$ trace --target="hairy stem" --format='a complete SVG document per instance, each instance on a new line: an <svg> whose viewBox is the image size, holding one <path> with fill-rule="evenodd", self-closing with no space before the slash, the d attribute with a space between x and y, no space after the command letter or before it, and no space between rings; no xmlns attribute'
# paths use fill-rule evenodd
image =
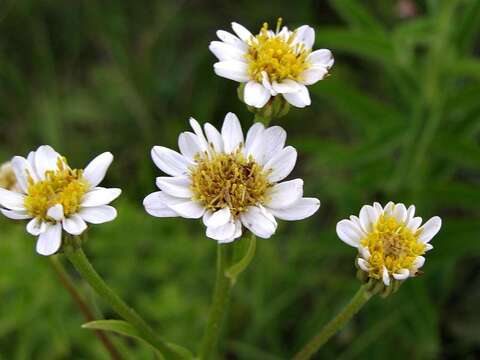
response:
<svg viewBox="0 0 480 360"><path fill-rule="evenodd" d="M225 273L230 261L231 253L231 246L227 244L218 244L217 249L217 259L216 282L214 290L212 303L208 320L201 346L199 357L202 360L210 360L214 357L216 352L223 320L227 305L228 305L232 283Z"/></svg>
<svg viewBox="0 0 480 360"><path fill-rule="evenodd" d="M95 321L95 317L88 304L83 299L77 290L71 278L57 257L49 257L50 263L53 269L60 281L71 297L74 302L78 307L87 322ZM108 352L112 360L121 360L122 358L115 346L104 332L100 331L95 331L95 334Z"/></svg>
<svg viewBox="0 0 480 360"><path fill-rule="evenodd" d="M109 287L95 270L80 247L70 246L65 246L65 254L76 269L97 293L100 296L112 307L115 312L137 329L144 339L146 341L156 348L168 359L178 359L183 357L169 347L166 342L159 338L153 330L138 314L135 310L130 307Z"/></svg>
<svg viewBox="0 0 480 360"><path fill-rule="evenodd" d="M343 309L340 313L324 326L322 330L314 337L294 356L293 360L308 360L334 335L343 328L346 323L364 306L373 295L373 293L367 290L367 286L363 285L357 292L348 304Z"/></svg>

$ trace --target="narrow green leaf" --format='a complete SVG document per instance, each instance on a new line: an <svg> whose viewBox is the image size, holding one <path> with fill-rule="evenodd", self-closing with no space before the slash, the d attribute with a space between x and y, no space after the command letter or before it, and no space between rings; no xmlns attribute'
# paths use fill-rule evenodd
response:
<svg viewBox="0 0 480 360"><path fill-rule="evenodd" d="M254 257L256 250L256 237L252 234L249 238L249 242L247 250L244 256L235 264L228 268L225 272L225 276L229 278L234 285L239 275L246 270L249 265L252 261Z"/></svg>
<svg viewBox="0 0 480 360"><path fill-rule="evenodd" d="M163 359L163 355L155 348L155 346L143 338L136 328L129 323L125 321L119 320L97 320L82 325L82 328L96 330L110 331L124 336L133 338L142 342L148 345L155 351L156 355ZM193 356L190 351L184 348L172 343L168 343L168 346L173 350L180 354L186 359L193 359Z"/></svg>
<svg viewBox="0 0 480 360"><path fill-rule="evenodd" d="M393 44L386 38L377 34L368 32L358 32L335 27L328 28L324 27L316 30L316 37L318 46L330 48L334 51L341 51L380 63L386 66L390 66L394 61L395 54Z"/></svg>
<svg viewBox="0 0 480 360"><path fill-rule="evenodd" d="M354 124L359 124L368 133L374 135L382 131L382 128L406 123L403 114L396 109L383 101L374 98L368 95L364 92L338 79L324 81L318 85L312 88L312 93L316 96L325 98L333 104L339 112L351 119Z"/></svg>
<svg viewBox="0 0 480 360"><path fill-rule="evenodd" d="M455 42L461 52L468 52L470 49L474 41L476 36L478 36L478 30L480 27L480 1L476 0L469 0L467 4L462 12L463 18L459 20L459 24L455 28L457 41Z"/></svg>
<svg viewBox="0 0 480 360"><path fill-rule="evenodd" d="M380 22L376 20L360 2L356 0L330 0L329 3L335 10L352 28L357 29L363 31L373 32L384 35L384 28Z"/></svg>

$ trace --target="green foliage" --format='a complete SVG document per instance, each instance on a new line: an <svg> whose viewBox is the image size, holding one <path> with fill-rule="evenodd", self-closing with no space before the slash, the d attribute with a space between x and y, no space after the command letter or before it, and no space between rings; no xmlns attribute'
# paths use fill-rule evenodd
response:
<svg viewBox="0 0 480 360"><path fill-rule="evenodd" d="M396 1L332 0L328 2L276 1L274 14L270 2L247 1L210 4L181 1L55 1L11 0L0 3L0 161L48 142L69 157L70 164L81 167L99 152L110 150L117 156L106 183L124 189L117 222L91 228L85 249L104 278L169 340L196 350L207 315L214 275L215 242L205 238L201 224L180 219L165 220L149 217L141 207L141 199L154 189L154 177L159 175L148 156L152 144L175 146L177 134L186 129L189 115L218 125L227 111L236 112L246 127L253 117L236 97L236 84L213 75L213 57L206 48L219 28L227 29L229 20L242 22L253 30L281 15L291 27L307 23L317 27L316 47L332 49L336 63L329 78L311 87L312 107L294 110L277 122L289 132L288 142L299 149L299 161L294 176L305 178L306 196L318 196L323 204L317 215L307 221L280 224L279 233L269 241L258 240L254 259L235 285L223 348L227 358L273 360L288 358L343 306L360 285L355 278L354 251L335 237L335 222L357 212L364 203L391 200L415 204L423 219L438 214L444 219L443 228L427 258L423 276L407 281L396 294L385 300L376 298L319 353L318 359L436 359L474 359L479 347L479 242L480 127L479 2L475 0L416 1L417 15L401 20ZM93 334L79 327L85 322L55 277L46 260L34 254L34 241L24 230L24 224L0 221L0 359L105 359L109 358ZM97 311L99 318L114 318L114 313L76 276L80 292ZM115 343L136 359L152 359L152 349L114 335Z"/></svg>

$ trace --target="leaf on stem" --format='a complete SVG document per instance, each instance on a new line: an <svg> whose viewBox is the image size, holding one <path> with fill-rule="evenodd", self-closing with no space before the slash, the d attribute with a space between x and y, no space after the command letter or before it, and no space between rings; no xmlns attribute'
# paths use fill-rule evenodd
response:
<svg viewBox="0 0 480 360"><path fill-rule="evenodd" d="M225 272L225 276L229 278L233 286L236 281L238 277L249 265L253 259L256 251L256 238L253 234L249 238L249 242L247 250L244 256L235 264L228 268Z"/></svg>

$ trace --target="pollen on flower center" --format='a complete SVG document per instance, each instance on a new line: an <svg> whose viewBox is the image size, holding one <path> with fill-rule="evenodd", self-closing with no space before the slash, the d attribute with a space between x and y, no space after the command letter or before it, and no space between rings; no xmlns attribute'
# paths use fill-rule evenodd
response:
<svg viewBox="0 0 480 360"><path fill-rule="evenodd" d="M208 154L204 153L196 155L196 164L191 173L193 199L198 201L207 209L214 212L223 208L228 207L235 218L250 206L264 203L267 199L267 191L273 184L269 183L267 179L268 173L263 170L252 158L245 158L240 149L231 154L217 153Z"/></svg>
<svg viewBox="0 0 480 360"><path fill-rule="evenodd" d="M402 269L411 269L414 262L417 257L425 253L425 244L418 241L420 232L413 232L404 224L397 221L394 217L382 215L374 226L373 230L361 241L361 245L369 250L371 255L369 262L371 268L369 272L370 277L378 279L382 278L383 269L384 265L390 274L396 273Z"/></svg>
<svg viewBox="0 0 480 360"><path fill-rule="evenodd" d="M80 206L83 197L88 188L88 184L82 174L82 170L74 169L70 169L66 163L65 159L59 158L57 161L57 169L45 172L45 179L36 182L30 177L27 192L27 196L25 197L24 204L28 214L33 217L45 220L49 220L47 215L48 209L55 205L60 204L63 206L65 216L71 215L77 212Z"/></svg>
<svg viewBox="0 0 480 360"><path fill-rule="evenodd" d="M248 44L249 46L246 56L248 64L248 72L252 79L262 82L262 71L266 72L271 82L275 81L279 82L285 79L297 80L301 80L301 75L305 70L309 68L309 63L305 60L310 53L310 50L306 49L303 44L293 44L296 35L295 31L286 38L282 35L277 34L273 35L269 35L268 25L266 22L261 29L259 34L250 40ZM277 33L281 25L281 19L278 20L277 27Z"/></svg>

